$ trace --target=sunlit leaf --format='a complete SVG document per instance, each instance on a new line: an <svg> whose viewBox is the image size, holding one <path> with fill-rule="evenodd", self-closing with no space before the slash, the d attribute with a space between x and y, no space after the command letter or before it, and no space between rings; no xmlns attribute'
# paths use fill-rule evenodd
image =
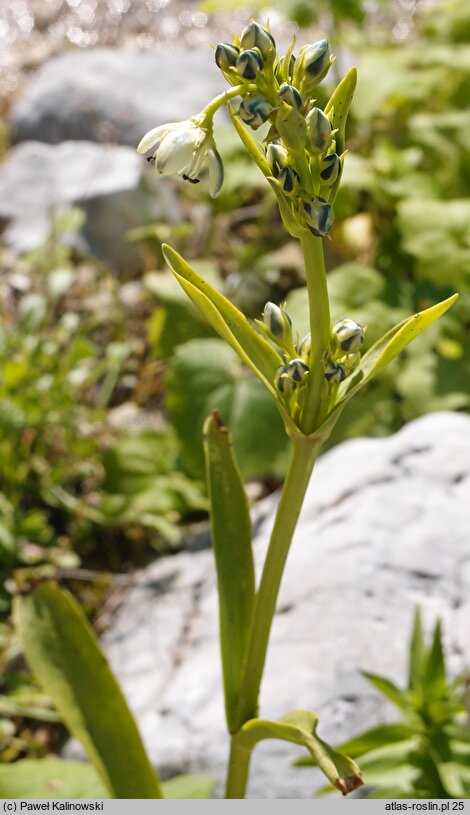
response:
<svg viewBox="0 0 470 815"><path fill-rule="evenodd" d="M112 797L119 798L162 798L159 782L146 753L137 727L120 688L80 607L69 593L50 583L42 583L28 594L15 597L14 605L14 619L26 658L35 675L54 703L68 729L81 743Z"/></svg>
<svg viewBox="0 0 470 815"><path fill-rule="evenodd" d="M277 721L272 721L260 719L252 719L245 723L234 738L239 745L251 751L258 742L267 739L278 739L294 743L305 747L310 753L316 764L332 784L345 795L360 787L363 783L358 765L351 759L337 752L316 735L318 716L313 712L301 710L295 710L287 714Z"/></svg>
<svg viewBox="0 0 470 815"><path fill-rule="evenodd" d="M204 434L207 480L210 498L212 541L216 564L218 586L220 637L224 686L226 719L230 732L234 732L237 723L236 712L253 609L255 592L255 579L251 540L252 536L248 502L240 472L234 454L230 434L215 410L205 423Z"/></svg>

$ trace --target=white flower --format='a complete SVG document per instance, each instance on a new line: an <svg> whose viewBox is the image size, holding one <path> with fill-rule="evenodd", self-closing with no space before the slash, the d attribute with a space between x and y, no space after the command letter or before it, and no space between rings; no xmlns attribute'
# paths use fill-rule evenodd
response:
<svg viewBox="0 0 470 815"><path fill-rule="evenodd" d="M156 173L163 175L170 175L176 173L192 183L199 183L207 174L210 195L215 198L221 190L224 175L222 161L216 147L212 132L212 128L203 126L201 119L195 118L162 125L151 130L145 135L138 146L137 151L143 155L153 149L153 154L147 158L155 161Z"/></svg>

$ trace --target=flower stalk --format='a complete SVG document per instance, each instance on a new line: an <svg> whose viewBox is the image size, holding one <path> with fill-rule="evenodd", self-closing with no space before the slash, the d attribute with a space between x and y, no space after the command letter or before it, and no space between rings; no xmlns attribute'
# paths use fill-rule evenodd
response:
<svg viewBox="0 0 470 815"><path fill-rule="evenodd" d="M282 59L277 57L276 44L269 30L252 20L232 43L217 44L214 59L231 88L210 101L199 114L189 120L156 128L143 138L138 152L154 151L151 157L159 174L176 173L194 184L208 176L210 193L217 196L223 183L223 166L213 137L213 116L226 103L236 131L251 158L265 176L276 197L281 218L290 235L299 240L304 257L310 333L301 340L283 304L267 303L261 318L252 325L220 292L210 286L171 247L163 247L164 257L184 290L220 335L233 347L274 398L292 444L291 457L276 515L258 589L255 584L248 502L227 429L216 411L206 420L205 447L211 508L212 537L218 581L220 634L227 728L232 738L226 785L226 798L245 798L252 749L260 739L278 738L304 745L330 781L345 795L362 784L359 767L316 737L317 716L310 711L292 711L276 722L258 719L259 696L273 620L285 565L316 458L350 398L422 331L449 308L456 296L398 324L363 355L364 328L348 316L336 315L332 326L322 239L329 238L333 223L333 206L341 179L345 153L345 127L356 84L356 70L351 69L334 91L323 111L315 105L315 91L334 61L327 39L302 48L296 59L293 54L294 41ZM265 137L256 142L249 132L259 130Z"/></svg>

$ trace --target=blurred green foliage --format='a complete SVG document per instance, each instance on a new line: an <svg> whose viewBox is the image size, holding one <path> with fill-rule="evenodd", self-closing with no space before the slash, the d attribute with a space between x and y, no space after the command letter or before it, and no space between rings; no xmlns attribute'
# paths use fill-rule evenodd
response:
<svg viewBox="0 0 470 815"><path fill-rule="evenodd" d="M399 798L464 799L470 797L470 732L465 701L465 678L461 676L451 681L447 675L440 622L436 623L430 644L425 641L419 608L416 612L410 639L407 688L402 689L386 677L364 672L365 678L390 702L399 709L401 717L398 722L378 725L343 744L338 749L359 761L365 784L362 797L395 799ZM312 762L308 759L302 759L297 763L304 766Z"/></svg>

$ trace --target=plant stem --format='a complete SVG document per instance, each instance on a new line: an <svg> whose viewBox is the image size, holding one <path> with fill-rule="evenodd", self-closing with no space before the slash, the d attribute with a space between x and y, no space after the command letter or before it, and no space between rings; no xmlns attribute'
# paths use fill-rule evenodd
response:
<svg viewBox="0 0 470 815"><path fill-rule="evenodd" d="M225 794L225 799L244 799L248 778L249 765L251 756L251 751L246 749L246 747L241 747L237 741L236 736L232 736L231 743Z"/></svg>
<svg viewBox="0 0 470 815"><path fill-rule="evenodd" d="M215 97L205 106L200 115L203 117L212 119L217 110L233 98L237 96L244 96L249 93L257 90L257 86L253 84L248 84L244 83L233 87L229 90L222 93Z"/></svg>
<svg viewBox="0 0 470 815"><path fill-rule="evenodd" d="M307 435L313 432L317 426L320 418L320 410L327 385L324 374L323 357L329 346L331 329L329 303L322 240L310 233L305 233L300 239L305 264L310 316L311 350L311 358L308 396L301 422L301 430Z"/></svg>
<svg viewBox="0 0 470 815"><path fill-rule="evenodd" d="M315 444L301 438L294 441L292 455L274 525L258 591L256 596L243 678L240 693L237 714L238 727L257 715L259 691L263 673L271 627L284 568L288 553L315 461L319 451L320 444Z"/></svg>

